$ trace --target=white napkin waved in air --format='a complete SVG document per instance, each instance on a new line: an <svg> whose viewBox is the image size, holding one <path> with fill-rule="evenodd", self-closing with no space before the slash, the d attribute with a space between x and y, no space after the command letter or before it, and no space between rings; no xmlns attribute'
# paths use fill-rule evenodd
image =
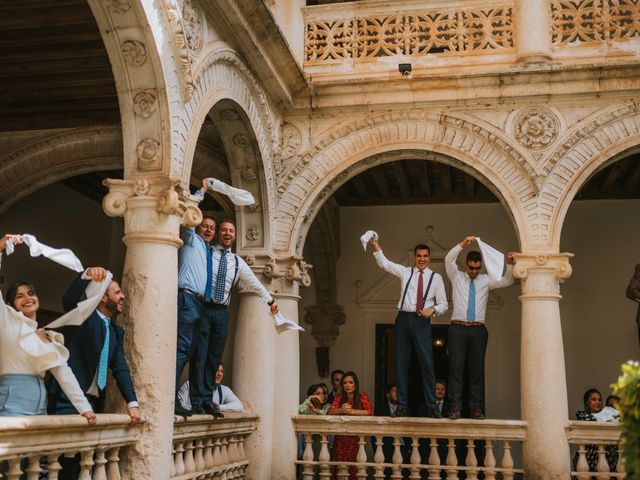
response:
<svg viewBox="0 0 640 480"><path fill-rule="evenodd" d="M27 234L20 235L24 243L29 247L31 256L36 257L41 255L57 263L77 272L83 271L84 269L80 261L74 253L69 249L55 249L39 242L34 235ZM14 251L13 241L9 240L6 245L6 254L11 255Z"/></svg>
<svg viewBox="0 0 640 480"><path fill-rule="evenodd" d="M484 265L490 278L494 281L498 281L503 277L504 263L504 254L495 249L482 241L479 237L475 237L481 251Z"/></svg>
<svg viewBox="0 0 640 480"><path fill-rule="evenodd" d="M601 411L596 413L592 413L592 416L596 418L597 421L604 422L617 422L619 418L620 414L615 408L609 406L605 406Z"/></svg>
<svg viewBox="0 0 640 480"><path fill-rule="evenodd" d="M302 331L306 331L301 326L291 320L287 319L281 312L276 313L278 314L273 315L276 328L279 334L280 333L285 330Z"/></svg>
<svg viewBox="0 0 640 480"><path fill-rule="evenodd" d="M230 186L223 182L214 178L207 178L206 180L208 188L212 190L225 195L228 196L233 203L238 206L246 206L255 204L255 200L253 196L250 192Z"/></svg>
<svg viewBox="0 0 640 480"><path fill-rule="evenodd" d="M376 238L379 236L378 235L375 231L369 230L359 238L362 244L364 250L366 253L367 244L372 238Z"/></svg>

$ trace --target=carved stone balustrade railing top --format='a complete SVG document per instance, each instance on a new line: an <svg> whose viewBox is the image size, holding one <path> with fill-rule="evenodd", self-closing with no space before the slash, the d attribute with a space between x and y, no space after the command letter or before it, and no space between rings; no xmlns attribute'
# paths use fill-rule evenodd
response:
<svg viewBox="0 0 640 480"><path fill-rule="evenodd" d="M244 446L246 438L256 430L258 417L249 412L246 413L225 413L225 418L215 419L207 415L198 415L185 419L177 417L174 424L172 479L190 479L245 478L246 470L249 463Z"/></svg>
<svg viewBox="0 0 640 480"><path fill-rule="evenodd" d="M89 427L85 419L77 415L59 416L61 415L25 417L0 417L0 461L8 460L7 479L19 479L23 472L28 472L30 478L38 478L46 473L48 480L57 480L61 468L59 460L60 455L71 456L80 453L80 478L120 480L119 457L123 450L136 442L141 426L131 427L129 415L110 415L98 415L97 425Z"/></svg>
<svg viewBox="0 0 640 480"><path fill-rule="evenodd" d="M464 471L469 479L477 480L481 471L485 478L494 479L498 473L505 479L512 479L517 474L523 473L522 467L515 465L512 449L520 449L526 435L526 422L489 420L482 421L464 420L452 421L414 418L362 417L336 416L294 416L296 432L305 437L305 447L302 459L296 463L302 465L304 480L312 480L317 474L322 478L328 476L332 467L337 468L338 476L347 475L348 467L355 468L357 478L367 478L368 473L377 479L385 478L385 469L391 468L391 478L403 478L402 469L409 469L409 479L421 479L421 473L427 472L429 480L440 480L440 473L445 471L448 479L456 479L458 472ZM346 435L358 437L359 450L353 461L330 461L329 445L329 435ZM373 456L367 456L367 446L372 438L376 438ZM384 443L393 447L393 456L385 458Z"/></svg>
<svg viewBox="0 0 640 480"><path fill-rule="evenodd" d="M573 448L572 453L577 451L577 461L574 467L572 463L572 475L579 479L586 479L594 476L590 471L588 458L592 455L597 455L597 460L595 466L596 475L597 479L616 478L621 479L625 478L625 470L622 452L620 430L619 424L614 422L570 421L566 428L567 440Z"/></svg>

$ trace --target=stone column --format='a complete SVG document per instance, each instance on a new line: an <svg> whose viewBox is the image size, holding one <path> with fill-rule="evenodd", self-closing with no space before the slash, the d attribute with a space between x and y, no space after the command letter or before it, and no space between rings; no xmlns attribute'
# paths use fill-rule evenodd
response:
<svg viewBox="0 0 640 480"><path fill-rule="evenodd" d="M515 0L514 11L514 23L515 43L517 60L526 63L537 63L551 61L551 27L550 0Z"/></svg>
<svg viewBox="0 0 640 480"><path fill-rule="evenodd" d="M573 255L568 253L540 255L517 254L514 276L521 279L522 291L521 375L521 417L528 422L526 440L524 444L524 468L529 479L542 480L568 479L570 475L570 453L565 431L568 415L567 391L564 354L559 307L559 283L571 275L569 260Z"/></svg>
<svg viewBox="0 0 640 480"><path fill-rule="evenodd" d="M171 471L172 455L176 336L177 295L177 249L182 243L178 236L180 223L195 227L201 220L202 214L178 180L166 178L151 178L134 180L105 180L110 191L103 201L104 211L111 216L125 216L125 233L123 240L127 247L122 286L127 297L122 322L126 333L125 348L141 410L146 420L138 441L121 464L124 478L139 478L168 479Z"/></svg>
<svg viewBox="0 0 640 480"><path fill-rule="evenodd" d="M250 460L249 475L254 480L281 480L294 478L297 447L291 416L297 413L299 390L299 333L291 331L277 332L264 300L249 292L242 292L237 321L234 351L234 385L240 398L248 404L260 417L257 431L249 437L245 447ZM276 259L272 257L248 257L247 261L272 293L284 315L291 320L298 322L299 285L309 286L311 280L306 270L309 266L299 257L292 257Z"/></svg>

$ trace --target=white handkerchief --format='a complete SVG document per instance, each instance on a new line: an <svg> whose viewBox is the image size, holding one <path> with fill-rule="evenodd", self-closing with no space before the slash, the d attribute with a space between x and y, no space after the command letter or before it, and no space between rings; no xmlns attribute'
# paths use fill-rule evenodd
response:
<svg viewBox="0 0 640 480"><path fill-rule="evenodd" d="M617 409L607 406L599 412L591 414L596 418L597 421L605 422L609 422L618 421L620 414Z"/></svg>
<svg viewBox="0 0 640 480"><path fill-rule="evenodd" d="M15 248L11 239L8 239L5 246L5 252L7 256L13 254Z"/></svg>
<svg viewBox="0 0 640 480"><path fill-rule="evenodd" d="M493 281L498 281L502 278L504 267L504 254L485 243L478 237L475 238L480 248L484 264L488 274Z"/></svg>
<svg viewBox="0 0 640 480"><path fill-rule="evenodd" d="M36 257L41 255L53 261L77 272L83 271L84 269L80 261L70 249L55 249L39 242L33 235L27 234L23 234L22 237L23 242L29 247L31 256ZM14 246L12 242L8 240L6 248L6 254L9 255L14 252Z"/></svg>
<svg viewBox="0 0 640 480"><path fill-rule="evenodd" d="M364 251L366 251L367 244L372 238L376 238L379 236L378 235L375 231L369 230L359 238L362 244Z"/></svg>
<svg viewBox="0 0 640 480"><path fill-rule="evenodd" d="M68 312L46 326L47 329L54 329L71 325L80 325L95 311L99 304L112 280L112 272L107 272L106 278L101 282L91 281L85 291L87 298L79 303L76 308Z"/></svg>
<svg viewBox="0 0 640 480"><path fill-rule="evenodd" d="M276 328L279 334L280 333L285 330L304 331L302 327L296 323L288 319L280 312L276 313L278 314L273 315Z"/></svg>
<svg viewBox="0 0 640 480"><path fill-rule="evenodd" d="M206 178L207 184L210 189L228 196L235 205L242 206L246 206L255 204L255 200L252 194L248 191L232 187L221 181L214 178Z"/></svg>

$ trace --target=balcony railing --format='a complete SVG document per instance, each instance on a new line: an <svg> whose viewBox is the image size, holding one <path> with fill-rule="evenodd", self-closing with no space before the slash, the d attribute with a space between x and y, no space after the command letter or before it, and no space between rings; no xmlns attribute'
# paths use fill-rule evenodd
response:
<svg viewBox="0 0 640 480"><path fill-rule="evenodd" d="M572 475L579 479L587 479L595 476L600 480L615 478L621 479L625 478L624 465L620 444L620 429L618 424L586 421L570 421L567 427L567 439L572 447L572 451L577 451L577 461L574 469L572 464ZM595 463L596 474L590 472L589 463Z"/></svg>
<svg viewBox="0 0 640 480"><path fill-rule="evenodd" d="M328 478L334 470L339 478L348 478L349 467L355 468L356 478L401 478L420 479L422 474L427 474L430 480L440 480L442 471L448 479L456 479L459 472L465 472L467 479L474 480L482 473L485 479L491 480L496 478L511 479L523 473L522 466L513 459L518 458L525 437L526 423L521 421L509 421L487 420L482 421L460 420L454 422L417 418L398 418L331 416L295 416L294 420L297 433L305 436L306 444L302 458L299 462L303 479ZM354 461L332 461L329 449L330 435L345 435L345 431L358 439L358 452ZM517 455L512 454L513 449L518 451ZM403 470L409 477L404 477Z"/></svg>
<svg viewBox="0 0 640 480"><path fill-rule="evenodd" d="M62 416L0 417L0 461L7 461L0 469L5 471L5 479L18 480L25 473L29 479L47 478L49 480L58 480L60 468L60 457L64 455L70 457L80 454L80 479L113 480L120 480L119 457L121 452L136 441L140 427L131 427L129 415L98 415L98 424L90 427L84 418L77 415Z"/></svg>
<svg viewBox="0 0 640 480"><path fill-rule="evenodd" d="M226 413L223 419L214 419L210 416L199 415L185 419L176 417L174 425L173 450L173 465L170 478L177 480L196 479L216 479L245 478L247 467L249 463L244 448L246 438L255 431L258 419L256 415L241 413Z"/></svg>

